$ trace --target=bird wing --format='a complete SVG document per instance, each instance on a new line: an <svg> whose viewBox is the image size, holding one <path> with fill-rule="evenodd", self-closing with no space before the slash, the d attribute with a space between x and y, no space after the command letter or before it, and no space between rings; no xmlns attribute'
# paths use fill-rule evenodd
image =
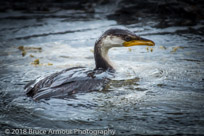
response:
<svg viewBox="0 0 204 136"><path fill-rule="evenodd" d="M61 84L60 81L61 80L62 82L63 75L61 78L61 79L60 79L60 75L62 75L64 73L71 73L70 71L77 70L77 69L81 69L84 67L75 67L67 69L66 69L59 72L54 73L48 76L43 79L39 80L39 78L35 80L33 80L27 84L24 88L26 91L26 93L27 95L32 97L37 93L42 92L40 91L45 90L42 88L48 88L53 85L53 86L57 86L57 84L59 85ZM72 74L69 75L67 74L67 77L65 78L69 79L72 75ZM58 81L59 79L59 82L56 81Z"/></svg>
<svg viewBox="0 0 204 136"><path fill-rule="evenodd" d="M78 68L73 68L64 70L60 72L55 73L41 80L33 87L27 90L27 95L31 96L35 100L44 99L52 97L59 98L69 97L73 94L80 92L87 92L91 91L102 90L106 85L106 83L110 80L106 78L98 78L94 76L88 76L90 72L94 72L86 68L80 67L81 68L76 67Z"/></svg>
<svg viewBox="0 0 204 136"><path fill-rule="evenodd" d="M72 96L74 94L78 93L82 93L94 91L102 91L105 86L108 79L99 79L93 80L95 79L90 79L84 78L84 80L80 79L81 80L77 80L70 82L65 82L59 86L43 88L38 93L33 96L34 101L35 100L50 98L66 98Z"/></svg>

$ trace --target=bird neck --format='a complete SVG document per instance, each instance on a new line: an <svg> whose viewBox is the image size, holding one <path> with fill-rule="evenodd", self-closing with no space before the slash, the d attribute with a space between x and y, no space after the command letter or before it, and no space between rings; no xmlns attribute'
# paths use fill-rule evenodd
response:
<svg viewBox="0 0 204 136"><path fill-rule="evenodd" d="M106 46L105 47L101 41L99 41L97 42L96 43L94 47L94 55L95 59L96 69L102 69L106 70L110 69L110 70L114 69L109 59L108 54L108 50L111 49Z"/></svg>

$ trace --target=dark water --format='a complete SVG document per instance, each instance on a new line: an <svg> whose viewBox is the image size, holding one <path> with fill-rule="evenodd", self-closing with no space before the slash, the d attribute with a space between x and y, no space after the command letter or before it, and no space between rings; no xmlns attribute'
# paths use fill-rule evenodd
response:
<svg viewBox="0 0 204 136"><path fill-rule="evenodd" d="M0 23L0 124L1 135L5 134L4 130L13 128L42 130L47 129L79 129L83 130L88 129L108 129L115 130L117 135L132 135L136 134L147 135L172 135L181 134L185 135L197 134L204 135L204 48L204 44L203 32L204 22L201 21L196 25L189 27L170 27L160 28L154 27L161 22L154 19L126 25L121 25L113 20L107 20L99 7L99 12L87 14L83 11L66 10L58 11L51 13L24 13L15 11L11 11L6 13L0 13L1 16ZM26 96L23 88L26 83L35 78L42 77L63 69L75 66L85 66L90 68L94 68L93 52L93 46L95 41L107 28L126 28L133 31L137 34L155 41L156 45L153 49L144 47L120 48L111 49L109 53L110 58L114 62L117 69L117 73L107 92L95 92L84 94L78 94L73 98L65 100L57 99L44 100L36 102ZM17 48L20 46L28 47L23 57L22 51ZM40 65L35 66L31 63L36 59L40 59Z"/></svg>

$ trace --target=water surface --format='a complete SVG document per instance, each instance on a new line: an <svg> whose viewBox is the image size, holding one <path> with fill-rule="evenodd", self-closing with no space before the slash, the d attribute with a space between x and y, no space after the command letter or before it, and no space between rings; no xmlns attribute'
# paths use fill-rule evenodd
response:
<svg viewBox="0 0 204 136"><path fill-rule="evenodd" d="M35 13L29 14L18 12L1 13L0 28L0 99L0 123L2 134L4 136L4 130L8 128L58 129L111 129L116 130L117 135L146 134L204 134L204 61L203 34L198 32L204 27L202 21L197 25L190 27L175 27L159 28L155 27L159 22L155 21L139 22L134 24L122 25L113 20L108 20L104 17L101 17L100 12L96 14L85 14L84 11L61 11L54 13L55 18L46 14ZM153 40L157 45L151 49L144 46L140 46L128 48L115 48L110 50L109 55L117 70L116 75L106 92L94 92L83 94L76 94L72 99L53 99L36 102L26 96L23 88L29 81L39 77L44 77L57 71L76 66L85 66L91 69L95 67L93 52L93 46L98 37L109 28L126 28L146 38ZM22 51L17 48L20 46L28 47L25 56L22 56ZM40 65L36 65L30 64L36 59L40 59ZM192 29L196 31L188 31Z"/></svg>

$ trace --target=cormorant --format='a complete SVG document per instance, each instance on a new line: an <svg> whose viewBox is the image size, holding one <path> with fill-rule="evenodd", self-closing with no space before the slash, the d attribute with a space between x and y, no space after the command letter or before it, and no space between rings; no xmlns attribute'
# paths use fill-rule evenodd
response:
<svg viewBox="0 0 204 136"><path fill-rule="evenodd" d="M53 74L37 82L35 80L27 84L25 87L27 95L31 97L35 100L53 98L65 98L69 97L73 94L81 92L81 93L86 92L102 90L106 87L107 84L110 80L110 76L114 75L114 68L111 63L108 57L108 50L113 47L126 47L138 45L142 45L153 46L155 45L153 41L140 37L128 30L118 29L109 29L103 33L101 37L95 42L94 50L94 54L95 62L96 66L94 70L90 70L84 67L77 67L69 68Z"/></svg>

